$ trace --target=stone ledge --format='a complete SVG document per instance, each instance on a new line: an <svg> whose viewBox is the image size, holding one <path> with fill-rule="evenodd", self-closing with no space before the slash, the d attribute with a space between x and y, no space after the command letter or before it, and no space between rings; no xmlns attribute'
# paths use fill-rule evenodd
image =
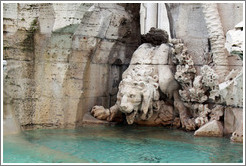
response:
<svg viewBox="0 0 246 166"><path fill-rule="evenodd" d="M104 124L109 125L114 125L117 123L115 122L111 122L100 120L95 118L91 115L89 113L85 113L84 117L83 118L82 122L83 126L85 124L102 124L106 125Z"/></svg>

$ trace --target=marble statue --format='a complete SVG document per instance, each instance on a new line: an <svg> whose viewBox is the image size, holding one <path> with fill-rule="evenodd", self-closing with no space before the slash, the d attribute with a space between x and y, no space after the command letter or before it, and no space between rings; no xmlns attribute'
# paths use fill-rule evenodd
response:
<svg viewBox="0 0 246 166"><path fill-rule="evenodd" d="M91 111L92 115L97 118L102 120L113 121L121 120L125 117L128 124L134 123L152 125L170 125L178 127L181 125L185 130L197 130L193 135L200 136L223 136L224 127L223 124L227 106L234 107L243 107L243 97L242 92L243 87L242 70L229 70L227 49L230 55L236 54L242 59L243 51L242 46L243 40L241 35L243 30L242 23L237 24L234 30L230 30L225 40L223 29L218 10L217 4L209 4L205 3L201 5L208 32L209 40L211 44L211 61L212 65L204 64L198 73L194 64L193 59L184 43L179 39L171 39L169 23L165 4L143 3L140 10L141 40L143 44L134 52L129 67L123 74L119 87L116 104L107 110L101 106L94 106ZM243 137L242 126L241 120L236 126L230 140L241 142ZM174 73L172 72L170 63L177 67ZM165 22L165 25L159 24ZM161 94L164 94L164 99Z"/></svg>
<svg viewBox="0 0 246 166"><path fill-rule="evenodd" d="M160 92L166 95L169 99L174 98L174 108L179 111L180 118L182 126L188 130L194 130L195 126L194 120L189 119L188 111L183 104L178 93L179 86L168 64L168 60L171 53L171 49L170 45L181 42L178 40L173 39L168 43L164 43L158 46L154 46L150 43L144 43L134 52L131 60L130 65L127 70L123 73L122 80L119 86L119 90L117 96L117 100L116 104L109 109L105 109L100 106L94 106L91 112L94 117L101 119L110 121L114 119L120 112L125 114L128 124L132 124L135 121L148 120L152 117L155 112L159 112L160 108L156 110L155 105L158 105L159 100L160 96ZM151 31L155 31L153 27ZM167 33L163 33L163 35L167 35ZM161 31L157 28L156 31Z"/></svg>
<svg viewBox="0 0 246 166"><path fill-rule="evenodd" d="M235 25L234 29L229 30L226 34L226 40L225 47L230 54L232 55L236 55L239 56L243 61L243 42L244 38L243 29L243 21Z"/></svg>
<svg viewBox="0 0 246 166"><path fill-rule="evenodd" d="M135 123L139 124L156 125L160 124L177 126L177 119L184 129L189 130L196 130L195 135L200 136L223 136L223 126L221 120L223 119L225 107L220 104L225 103L228 105L242 106L242 97L236 97L235 93L239 94L239 90L242 86L241 72L232 70L222 83L219 83L219 76L210 66L204 65L201 69L200 74L197 74L192 57L187 51L186 47L182 41L177 39L169 39L167 33L155 28L151 28L149 32L142 36L145 43L140 46L133 54L129 67L123 74L119 87L116 104L109 109L99 106L94 106L91 112L93 116L101 120L114 121L126 117L127 123L131 124ZM231 139L235 141L242 140L241 128L237 129L233 134ZM171 60L176 66L176 73L172 72L169 65ZM235 98L233 102L228 101L226 96L230 90L232 96ZM209 107L205 102L212 101L217 104ZM167 98L164 100L159 96L162 92ZM168 104L168 99L174 100L172 104ZM175 110L178 110L178 116L175 117ZM198 104L192 104L193 101Z"/></svg>

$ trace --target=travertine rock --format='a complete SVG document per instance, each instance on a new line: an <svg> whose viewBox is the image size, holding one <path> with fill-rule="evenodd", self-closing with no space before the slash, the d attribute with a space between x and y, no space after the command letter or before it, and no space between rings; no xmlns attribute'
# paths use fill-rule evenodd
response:
<svg viewBox="0 0 246 166"><path fill-rule="evenodd" d="M201 65L208 64L207 56L206 52L210 52L211 46L208 40L208 36L209 36L205 19L204 18L203 9L201 3L167 3L168 9L169 14L173 17L170 21L171 32L171 37L181 38L186 45L188 49L189 54L192 55L193 59L195 65ZM220 20L223 27L224 35L229 30L234 28L235 25L243 19L243 3L217 3ZM232 59L228 59L229 61ZM230 66L230 68L234 66ZM209 2L206 3L210 4ZM233 62L228 62L231 63ZM198 72L199 75L199 71Z"/></svg>
<svg viewBox="0 0 246 166"><path fill-rule="evenodd" d="M178 119L177 116L174 120L174 122L172 124L173 126L179 128L181 126L181 122L179 117Z"/></svg>
<svg viewBox="0 0 246 166"><path fill-rule="evenodd" d="M224 107L220 105L216 105L215 108L212 109L210 114L209 117L210 115L210 120L215 120L219 121L224 114Z"/></svg>
<svg viewBox="0 0 246 166"><path fill-rule="evenodd" d="M33 126L59 128L80 126L83 122L83 115L87 112L95 105L102 105L106 107L110 107L110 95L117 95L109 91L109 83L119 84L121 77L116 77L111 83L111 76L115 71L117 75L121 75L125 69L125 65L129 64L132 54L139 44L140 40L140 30L138 21L140 4L133 4L129 7L121 4L114 3L109 5L85 3L43 3L39 4L27 3L3 3L4 13L3 12L4 21L4 43L4 58L10 67L6 70L6 77L4 77L4 100L6 105L10 105L12 110L21 126L25 128ZM113 65L116 65L117 70L110 70Z"/></svg>
<svg viewBox="0 0 246 166"><path fill-rule="evenodd" d="M216 97L220 96L219 95L218 91L219 87L218 85L219 83L219 78L218 76L212 68L206 65L204 65L201 70L202 70L201 73L203 78L202 80L203 86L207 87L208 89L209 87L209 98L213 100L214 101L216 101Z"/></svg>
<svg viewBox="0 0 246 166"><path fill-rule="evenodd" d="M159 114L160 115L158 115L160 119L161 119L163 124L172 124L172 123L174 119L174 111L172 106L171 105L167 105L165 102L161 101L161 102L158 107L160 108L158 110Z"/></svg>
<svg viewBox="0 0 246 166"><path fill-rule="evenodd" d="M193 108L193 109L197 109L198 115L196 119L195 120L196 125L199 127L203 126L204 125L210 121L217 120L217 121L221 120L221 118L224 114L224 107L220 105L215 105L215 107L211 109L208 108L208 104L196 104Z"/></svg>
<svg viewBox="0 0 246 166"><path fill-rule="evenodd" d="M35 125L39 127L72 127L77 126L90 118L87 113L85 119L83 115L95 105L104 105L96 108L94 116L110 121L116 117L122 118L117 104L106 110L114 103L123 72L131 62L128 72L124 72L121 90L125 95L119 94L118 100L123 103L121 109L127 116L128 122L170 125L182 126L191 130L201 126L213 119L220 120L224 109L218 107L204 112L199 116L193 116L196 120L190 118L189 111L174 91L178 86L170 69L171 63L169 54L171 50L169 46L174 47L175 61L179 63L175 77L181 85L180 95L183 101L195 103L213 102L220 98L224 104L242 107L242 95L243 78L241 72L238 76L236 71L231 72L225 79L226 83L221 83L219 92L216 73L207 67L201 68L194 65L203 65L211 62L210 44L212 44L212 51L215 57L220 52L221 44L216 45L215 35L222 34L217 32L211 26L213 15L209 15L209 9L205 19L208 21L208 33L200 4L166 4L168 14L172 16L170 26L172 31L170 36L182 38L186 46L179 40L171 39L169 43L154 47L149 44L143 44L134 54L131 61L132 52L139 46L139 4L108 4L74 3L70 4L54 3L31 4L27 3L3 3L3 10L3 55L8 64L4 78L4 108L10 109L23 127ZM234 27L235 23L242 19L242 14L236 14L243 11L240 4L218 4L220 17L224 32ZM166 33L158 30L150 32L158 42L152 40L153 45L158 45L168 40ZM159 97L159 88L170 99L175 98L174 106L167 104L160 104ZM235 132L233 139L241 138L240 133L241 129L231 129ZM130 92L134 92L137 98L128 100ZM178 108L180 117L173 117L174 111ZM130 107L141 112L131 111L122 107ZM235 31L241 30L242 25L237 25ZM207 105L200 104L200 107L207 109ZM158 108L154 106L158 102L162 107ZM150 104L144 107L143 101ZM141 104L139 104L139 96L141 96ZM242 68L238 64L236 68ZM206 58L206 63L202 60ZM230 123L227 119L225 123Z"/></svg>
<svg viewBox="0 0 246 166"><path fill-rule="evenodd" d="M86 112L83 118L83 123L86 124L110 124L110 125L115 123L116 122L111 122L103 120L101 120L92 116L88 111L87 114Z"/></svg>
<svg viewBox="0 0 246 166"><path fill-rule="evenodd" d="M204 104L199 104L197 107L198 111L198 115L199 114L197 118L195 120L196 125L199 127L203 126L204 125L209 121L209 117L208 114L211 113L211 110L209 109L207 104L203 105Z"/></svg>
<svg viewBox="0 0 246 166"><path fill-rule="evenodd" d="M232 79L233 78L231 78L225 82L221 83L219 86L219 93L223 102L224 102L228 105L236 106L241 107L243 107L243 70L241 70L237 75L237 76Z"/></svg>
<svg viewBox="0 0 246 166"><path fill-rule="evenodd" d="M182 100L184 101L188 101L195 100L194 96L193 95L192 97L190 92L197 91L194 89L192 89L192 84L194 77L196 73L196 69L195 69L193 61L191 56L188 54L186 46L180 41L171 40L171 41L174 46L172 47L174 47L172 51L173 57L173 61L176 65L177 64L175 76L175 79L178 81L182 88L179 92L180 95ZM193 94L197 94L196 92Z"/></svg>
<svg viewBox="0 0 246 166"><path fill-rule="evenodd" d="M203 77L201 76L196 76L193 82L193 88L189 89L190 101L193 102L197 102L201 103L205 102L208 98L205 94L206 90L202 85L202 83Z"/></svg>
<svg viewBox="0 0 246 166"><path fill-rule="evenodd" d="M176 43L178 44L174 44L174 48L173 53L175 57L177 60L177 64L178 64L176 68L175 78L183 87L184 85L185 84L189 84L191 85L193 79L196 72L196 69L194 68L194 64L191 56L188 54L187 49L184 45L183 43Z"/></svg>
<svg viewBox="0 0 246 166"><path fill-rule="evenodd" d="M231 134L232 134L230 139L234 142L243 142L243 133L244 129L243 116L243 110L242 108L238 108L228 107L225 109L224 124L224 134L228 135Z"/></svg>
<svg viewBox="0 0 246 166"><path fill-rule="evenodd" d="M218 88L219 90L218 81L218 75L214 72L212 68L206 65L204 65L201 69L201 75L197 75L195 78L196 70L193 61L192 57L187 53L187 48L181 43L175 42L174 45L173 55L176 57L174 57L174 61L177 65L178 64L176 68L175 79L180 83L182 88L179 92L180 96L181 96L183 101L190 102L197 102L202 103L208 100L208 98L209 98L215 101L215 98L219 96ZM209 96L207 96L208 91L209 92Z"/></svg>
<svg viewBox="0 0 246 166"><path fill-rule="evenodd" d="M197 130L195 131L194 135L197 136L207 136L211 137L209 136L216 137L222 137L223 135L223 127L220 121L214 120L212 121L211 121L207 123L201 127Z"/></svg>
<svg viewBox="0 0 246 166"><path fill-rule="evenodd" d="M231 134L235 131L239 129L240 129L241 125L243 125L243 110L242 108L238 108L228 107L225 109L224 122L224 134L229 135L227 134Z"/></svg>
<svg viewBox="0 0 246 166"><path fill-rule="evenodd" d="M206 65L204 65L201 69L201 75L196 76L195 79L194 77L186 76L189 72L182 68L177 67L177 71L175 74L175 76L178 81L182 86L182 90L178 90L181 96L183 101L190 102L197 102L202 103L208 100L209 99L213 99L211 100L216 101L219 96L218 76L217 75L212 68ZM210 93L209 94L209 95L206 94ZM179 76L182 75L184 76ZM194 82L193 79L194 78Z"/></svg>

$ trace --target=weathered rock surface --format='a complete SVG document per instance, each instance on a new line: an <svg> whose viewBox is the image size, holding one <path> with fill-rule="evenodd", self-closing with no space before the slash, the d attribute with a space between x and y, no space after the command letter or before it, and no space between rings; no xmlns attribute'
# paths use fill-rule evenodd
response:
<svg viewBox="0 0 246 166"><path fill-rule="evenodd" d="M243 124L243 110L242 108L238 108L228 107L225 109L224 124L224 134L231 134L236 130L239 128L240 128L241 124Z"/></svg>
<svg viewBox="0 0 246 166"><path fill-rule="evenodd" d="M230 138L232 140L230 141L237 142L243 143L243 123L240 124L242 125L238 126L240 127L236 129L236 132L235 130Z"/></svg>
<svg viewBox="0 0 246 166"><path fill-rule="evenodd" d="M173 19L170 19L170 26L171 34L173 38L179 38L183 40L186 45L188 49L188 54L192 55L195 65L203 65L209 63L209 59L207 56L206 52L210 51L210 44L208 40L208 33L207 29L206 24L202 10L202 5L199 3L191 3L193 4L187 3L183 4L177 3L168 3L168 13L169 11ZM243 20L243 7L242 3L230 3L232 4L224 3L218 3L217 5L220 18L223 27L224 35L228 31L234 28L234 26ZM235 59L229 56L228 60L229 60L230 69L238 66L242 66L241 60ZM198 73L199 75L199 70Z"/></svg>
<svg viewBox="0 0 246 166"><path fill-rule="evenodd" d="M86 112L83 118L83 124L100 124L111 125L116 123L114 122L110 122L103 120L101 120L92 116L88 111L87 114Z"/></svg>
<svg viewBox="0 0 246 166"><path fill-rule="evenodd" d="M243 125L244 127L243 118L243 110L242 108L238 108L228 107L225 109L224 122L224 135L230 135L231 133L231 141L236 142L243 142Z"/></svg>
<svg viewBox="0 0 246 166"><path fill-rule="evenodd" d="M217 120L218 121L223 119L224 111L224 107L220 105L216 105L215 107L210 109L208 108L208 104L194 104L196 105L191 108L196 110L194 111L198 113L198 115L195 120L195 122L198 128L199 127L200 127L204 125L210 121L215 120Z"/></svg>
<svg viewBox="0 0 246 166"><path fill-rule="evenodd" d="M228 105L239 107L243 107L243 69L240 69L242 70L236 73L238 73L235 77L231 77L230 79L225 82L221 83L219 86L219 91L222 101L226 103Z"/></svg>
<svg viewBox="0 0 246 166"><path fill-rule="evenodd" d="M209 136L214 137L222 137L223 135L223 127L221 122L216 120L212 120L214 121L211 121L207 123L201 127L197 130L195 131L194 135L197 136L206 136L211 137Z"/></svg>
<svg viewBox="0 0 246 166"><path fill-rule="evenodd" d="M241 73L232 71L219 88L215 73L207 66L202 68L201 65L214 63L211 53L211 43L200 4L165 4L169 16L171 36L180 38L185 42L176 41L170 42L167 46L168 37L165 32L153 29L149 34L145 35L145 42L152 43L156 48L149 44L143 44L131 60L133 53L140 43L139 16L139 4L113 4L71 3L67 4L57 3L43 3L39 4L21 3L3 3L3 56L7 63L5 68L3 96L4 111L12 112L14 116L4 116L5 120L15 116L20 124L25 128L34 126L58 128L79 126L84 123L97 121L87 113L95 105L102 105L99 112L94 114L100 119L112 120L118 109L114 106L109 109L104 109L116 104L118 87L123 77L127 86L121 90L127 94L135 92L136 100L126 101L123 95L119 98L122 102L121 110L126 114L129 122L183 126L187 126L191 130L204 125L211 120L221 120L223 115L223 109L214 112L212 108L202 113L195 124L195 119L189 119L188 109L183 106L182 101L199 103L204 108L209 108L202 103L217 100L219 94L223 103L235 107L243 107L242 96L243 78ZM175 95L176 101L173 106L165 103L162 108L156 109L139 104L139 99L143 97L151 100L146 101L153 105L159 100L159 94L155 84L159 81L158 85L166 98L173 99L173 89L178 88L176 82L171 83L168 81L173 80L174 66L171 58L168 54L170 46L174 46L174 51L180 64L177 70L177 75L176 79L180 81L183 90L180 94L183 101L178 100L180 95ZM224 33L233 28L242 18L242 4L217 4L219 14ZM231 140L241 140L242 136L241 122L238 117L242 112L226 111L224 116L225 126L225 133L234 133ZM242 66L242 61L231 54L228 58L228 68L241 70ZM178 107L181 111L180 117L172 116ZM134 103L133 112L126 108L129 104ZM138 89L132 88L134 78L137 83ZM129 71L122 75L131 61ZM242 29L240 25L235 27L235 32ZM157 78L155 75L157 71L166 71L159 72ZM135 109L142 111L141 116ZM139 75L146 75L143 80ZM137 68L140 63L143 67ZM236 46L241 46L239 41ZM131 77L127 79L129 72Z"/></svg>
<svg viewBox="0 0 246 166"><path fill-rule="evenodd" d="M6 75L4 78L4 105L13 112L22 127L30 127L34 126L58 128L80 126L83 122L84 113L88 112L93 106L98 104L108 107L113 104L110 99L115 97L117 93L117 88L121 79L121 75L130 61L133 52L138 46L140 42L139 13L140 4L134 4L130 5L122 4L112 4L108 5L87 3L41 3L37 4L27 3L3 3L3 10L4 37L3 45L4 49L3 53L4 58L7 62L6 71Z"/></svg>

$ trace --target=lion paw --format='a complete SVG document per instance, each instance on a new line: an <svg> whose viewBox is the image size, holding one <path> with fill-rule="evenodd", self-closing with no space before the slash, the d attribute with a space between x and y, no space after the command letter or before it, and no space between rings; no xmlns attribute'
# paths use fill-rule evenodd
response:
<svg viewBox="0 0 246 166"><path fill-rule="evenodd" d="M92 116L93 116L98 119L103 120L108 120L106 119L110 116L110 112L109 109L106 109L102 106L94 106L91 111Z"/></svg>

